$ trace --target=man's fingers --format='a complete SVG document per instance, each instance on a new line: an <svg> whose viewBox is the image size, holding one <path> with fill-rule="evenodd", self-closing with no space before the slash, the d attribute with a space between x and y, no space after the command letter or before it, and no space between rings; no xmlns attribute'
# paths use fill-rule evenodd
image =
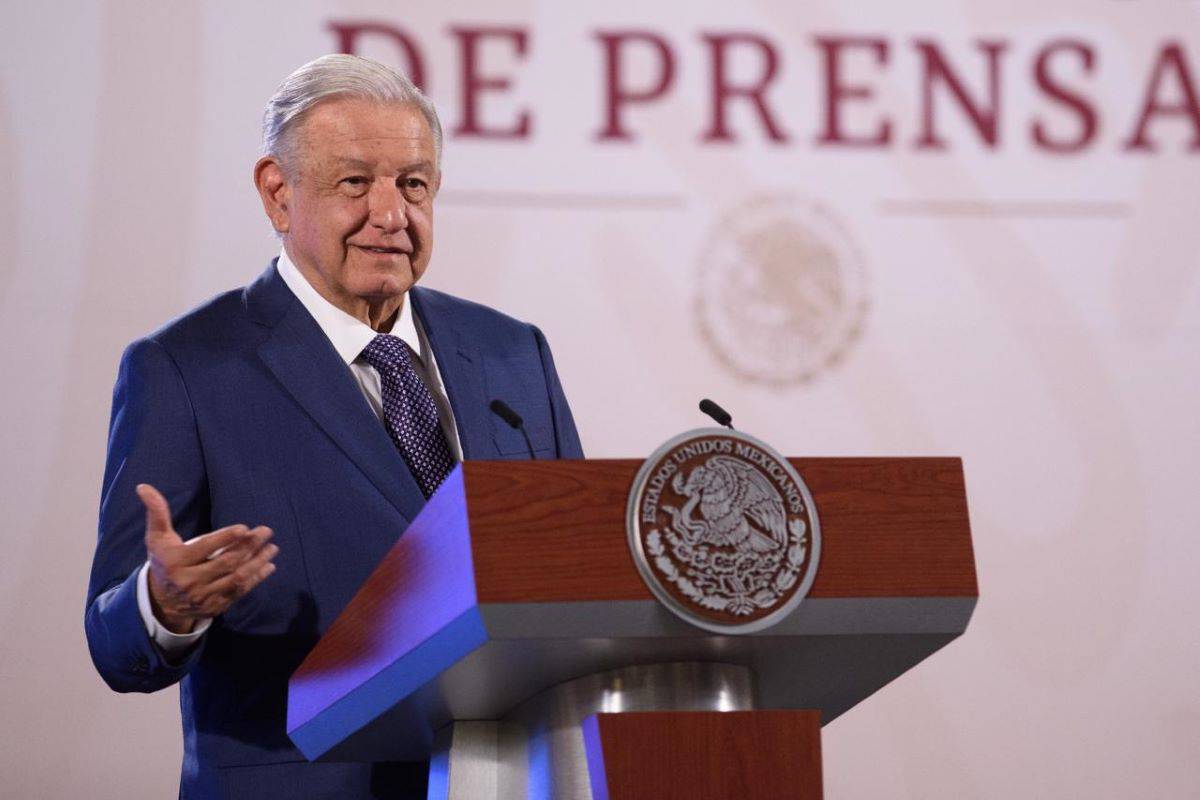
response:
<svg viewBox="0 0 1200 800"><path fill-rule="evenodd" d="M185 547L179 563L186 565L200 564L212 558L220 551L238 547L251 538L251 531L245 524L236 524L219 529L210 533L195 537L185 542Z"/></svg>
<svg viewBox="0 0 1200 800"><path fill-rule="evenodd" d="M166 621L217 615L267 577L275 568L269 561L278 553L278 547L268 542L274 532L263 525L252 529L242 524L232 525L183 542L175 531L151 531L148 524L146 544L150 555L150 586L151 602L159 619ZM152 490L145 493L148 517L162 496ZM173 537L173 542L167 541L166 536Z"/></svg>
<svg viewBox="0 0 1200 800"><path fill-rule="evenodd" d="M208 559L191 567L199 584L208 584L224 577L261 552L272 534L271 529L261 526L247 532L240 540L230 546L221 548L213 552Z"/></svg>
<svg viewBox="0 0 1200 800"><path fill-rule="evenodd" d="M169 506L166 500L158 490L149 484L142 483L136 486L135 490L146 509L146 535L147 544L164 538L179 537L175 533L171 519Z"/></svg>
<svg viewBox="0 0 1200 800"><path fill-rule="evenodd" d="M230 573L212 583L209 588L209 594L223 596L236 599L244 595L272 573L276 567L271 561L279 551L278 545L267 544L252 558Z"/></svg>

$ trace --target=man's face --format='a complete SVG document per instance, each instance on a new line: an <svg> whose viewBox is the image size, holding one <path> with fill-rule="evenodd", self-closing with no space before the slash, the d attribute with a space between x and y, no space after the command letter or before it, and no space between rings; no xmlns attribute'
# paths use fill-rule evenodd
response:
<svg viewBox="0 0 1200 800"><path fill-rule="evenodd" d="M281 230L290 256L320 292L337 305L350 310L398 300L423 275L431 256L433 240L433 201L439 178L432 132L420 111L413 106L341 98L316 105L296 132L281 198L281 215L274 221Z"/></svg>

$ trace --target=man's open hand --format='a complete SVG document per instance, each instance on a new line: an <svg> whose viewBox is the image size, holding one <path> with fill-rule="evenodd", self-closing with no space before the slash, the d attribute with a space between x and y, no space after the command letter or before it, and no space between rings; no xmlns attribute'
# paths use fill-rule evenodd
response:
<svg viewBox="0 0 1200 800"><path fill-rule="evenodd" d="M173 527L168 503L161 493L148 484L138 484L136 490L146 509L145 543L149 562L149 591L155 618L173 633L189 633L199 620L217 616L274 572L273 557L279 552L276 545L267 543L273 532L264 525L251 529L244 525L233 525L183 541Z"/></svg>

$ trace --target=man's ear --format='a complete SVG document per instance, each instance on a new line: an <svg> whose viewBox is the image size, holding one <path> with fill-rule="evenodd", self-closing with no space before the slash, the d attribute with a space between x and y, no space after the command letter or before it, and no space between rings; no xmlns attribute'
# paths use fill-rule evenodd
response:
<svg viewBox="0 0 1200 800"><path fill-rule="evenodd" d="M275 230L281 234L289 231L289 218L290 186L287 181L282 167L276 157L268 155L261 158L254 167L253 178L265 211Z"/></svg>

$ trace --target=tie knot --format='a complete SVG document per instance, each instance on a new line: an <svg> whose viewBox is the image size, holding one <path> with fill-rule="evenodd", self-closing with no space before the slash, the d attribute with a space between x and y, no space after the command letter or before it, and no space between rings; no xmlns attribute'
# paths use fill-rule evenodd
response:
<svg viewBox="0 0 1200 800"><path fill-rule="evenodd" d="M411 348L399 337L389 334L377 334L360 353L361 357L370 365L380 372L389 371L397 369L404 370L411 369Z"/></svg>

